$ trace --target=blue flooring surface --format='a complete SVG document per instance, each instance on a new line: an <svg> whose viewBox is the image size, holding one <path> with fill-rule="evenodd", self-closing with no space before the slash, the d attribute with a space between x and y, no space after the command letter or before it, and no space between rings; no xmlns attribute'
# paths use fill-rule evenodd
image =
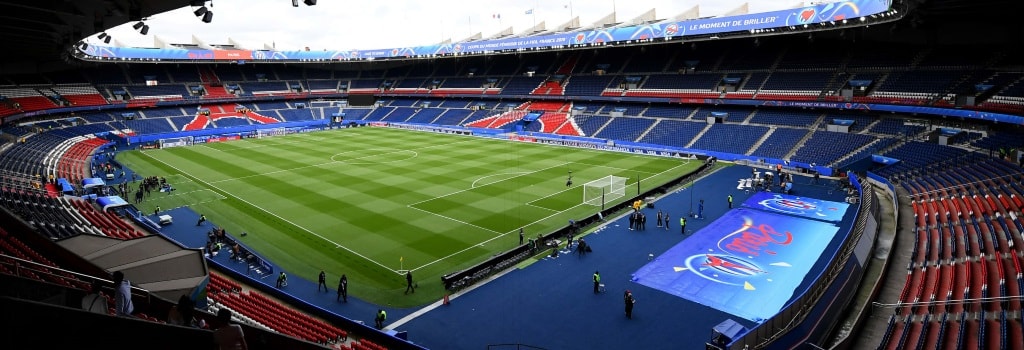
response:
<svg viewBox="0 0 1024 350"><path fill-rule="evenodd" d="M749 177L750 168L733 165L695 183L692 191L687 189L657 200L654 208L642 209L649 218L646 231L629 231L627 217L617 218L605 228L583 238L594 247L594 252L582 258L574 255L561 255L557 258L546 258L523 269L516 270L451 301L451 305L431 310L398 328L409 331L409 339L429 349L484 349L493 344L524 344L546 349L703 349L713 326L726 319L732 319L749 328L753 322L632 282L631 274L648 262L649 254L660 255L729 210L725 196L733 194L735 207L754 193L736 189L738 179ZM806 185L810 179L798 177L793 191L798 195L842 201L843 195L829 192L835 185ZM689 219L686 236L679 232L679 216L695 210L700 199L705 199L704 219ZM623 293L629 289L637 300L631 320L624 316ZM659 209L672 216L669 230L655 227L653 219ZM607 292L593 295L591 277L595 270L600 271Z"/></svg>
<svg viewBox="0 0 1024 350"><path fill-rule="evenodd" d="M732 194L736 207L754 193L736 189L738 179L749 177L751 168L732 165L695 182L692 189L684 189L658 199L652 208L642 209L648 218L646 231L630 231L626 217L610 218L608 225L582 237L593 247L593 252L581 257L565 251L556 258L546 257L524 268L512 270L500 277L452 298L450 305L424 308L400 309L387 308L390 322L400 322L394 329L408 332L408 341L430 349L484 349L493 344L522 344L547 349L703 349L713 326L726 319L732 319L747 327L755 325L750 321L632 282L631 274L647 263L650 255L658 256L729 210L725 196ZM316 282L299 278L299 274L289 273L289 285L282 290L286 295L347 318L369 322L378 307L350 295L348 304L337 303L335 289L338 276L328 276L329 293L316 292ZM167 212L175 218L175 223L164 227L165 235L190 247L202 247L206 241L206 233L213 224L208 222L205 227L194 226L199 215L186 208L179 208ZM795 195L842 201L843 194L831 191L835 184L809 185L810 178L796 177ZM705 199L704 219L689 218L686 235L679 232L679 217L697 211L699 199ZM239 271L244 275L245 264L230 261L225 253L209 259L212 265ZM624 316L623 293L630 289L637 300L632 320ZM656 227L654 218L659 210L671 215L670 229ZM592 274L599 271L607 291L597 294L593 293ZM274 290L274 276L251 280L269 290ZM849 227L854 210L850 211L839 226ZM820 270L824 265L823 258L813 267ZM843 236L830 244L830 249L837 246ZM796 290L805 290L812 277Z"/></svg>

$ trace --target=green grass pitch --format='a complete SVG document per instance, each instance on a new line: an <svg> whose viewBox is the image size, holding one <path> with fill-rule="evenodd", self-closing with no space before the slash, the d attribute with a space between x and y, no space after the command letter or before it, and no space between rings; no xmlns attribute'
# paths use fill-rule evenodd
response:
<svg viewBox="0 0 1024 350"><path fill-rule="evenodd" d="M464 269L518 245L518 228L524 226L527 238L565 226L570 219L592 215L600 208L583 203L583 183L610 175L630 178L625 196L636 196L638 177L643 192L696 169L700 162L670 158L384 128L362 127L156 150L132 151L119 155L119 160L144 176L164 176L177 190L169 195L154 195L137 207L149 213L158 205L165 209L188 206L231 233L249 232L241 241L288 272L315 281L320 269L327 271L332 288L342 272L348 275L351 294L375 304L406 307L439 300L444 292L440 276ZM420 288L416 294L404 295L404 270L411 270ZM566 179L571 170L574 184L567 188Z"/></svg>

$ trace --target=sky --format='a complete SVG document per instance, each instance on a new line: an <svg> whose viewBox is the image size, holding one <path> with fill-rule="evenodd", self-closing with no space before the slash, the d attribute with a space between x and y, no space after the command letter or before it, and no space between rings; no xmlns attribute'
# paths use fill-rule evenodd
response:
<svg viewBox="0 0 1024 350"><path fill-rule="evenodd" d="M315 6L307 6L300 0L298 7L293 7L290 0L215 0L207 3L207 8L214 13L212 23L204 23L192 13L195 8L188 7L151 16L146 22L150 27L148 35L143 36L132 28L133 21L106 31L119 45L131 47L155 47L154 36L170 43L192 43L193 36L208 44L229 44L229 37L247 49L261 49L268 44L279 50L301 50L308 46L311 50L360 50L407 47L437 44L445 40L461 41L479 32L485 39L511 27L514 33L523 32L542 22L551 30L578 16L582 26L587 26L615 12L617 21L626 22L652 9L658 19L671 18L698 6L700 17L721 16L748 4L749 14L799 7L806 3L795 0L544 0L319 0ZM99 43L94 36L87 39L91 43Z"/></svg>

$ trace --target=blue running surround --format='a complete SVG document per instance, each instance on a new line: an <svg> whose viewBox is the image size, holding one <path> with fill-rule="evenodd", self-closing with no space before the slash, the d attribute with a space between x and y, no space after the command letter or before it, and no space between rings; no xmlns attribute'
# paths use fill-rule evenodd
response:
<svg viewBox="0 0 1024 350"><path fill-rule="evenodd" d="M813 219L837 223L841 221L850 205L846 203L809 198L804 198L791 195L767 192L758 192L742 203L743 207L787 214L805 218Z"/></svg>
<svg viewBox="0 0 1024 350"><path fill-rule="evenodd" d="M812 267L838 231L838 227L830 223L737 207L670 249L635 272L632 278L637 283L755 322L766 320L777 314L791 298Z"/></svg>

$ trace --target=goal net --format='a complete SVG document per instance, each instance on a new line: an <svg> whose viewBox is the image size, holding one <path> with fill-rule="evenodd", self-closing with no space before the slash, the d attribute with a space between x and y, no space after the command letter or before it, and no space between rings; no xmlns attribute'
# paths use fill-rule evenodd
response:
<svg viewBox="0 0 1024 350"><path fill-rule="evenodd" d="M182 137L161 139L157 140L160 148L165 148L185 146L189 146L193 145L193 136Z"/></svg>
<svg viewBox="0 0 1024 350"><path fill-rule="evenodd" d="M262 138L275 136L279 136L289 134L289 130L285 128L270 128L266 129L258 129L256 136L258 138Z"/></svg>
<svg viewBox="0 0 1024 350"><path fill-rule="evenodd" d="M583 185L583 203L588 205L601 206L625 196L626 189L626 185L628 178L609 175L608 176L588 182Z"/></svg>

